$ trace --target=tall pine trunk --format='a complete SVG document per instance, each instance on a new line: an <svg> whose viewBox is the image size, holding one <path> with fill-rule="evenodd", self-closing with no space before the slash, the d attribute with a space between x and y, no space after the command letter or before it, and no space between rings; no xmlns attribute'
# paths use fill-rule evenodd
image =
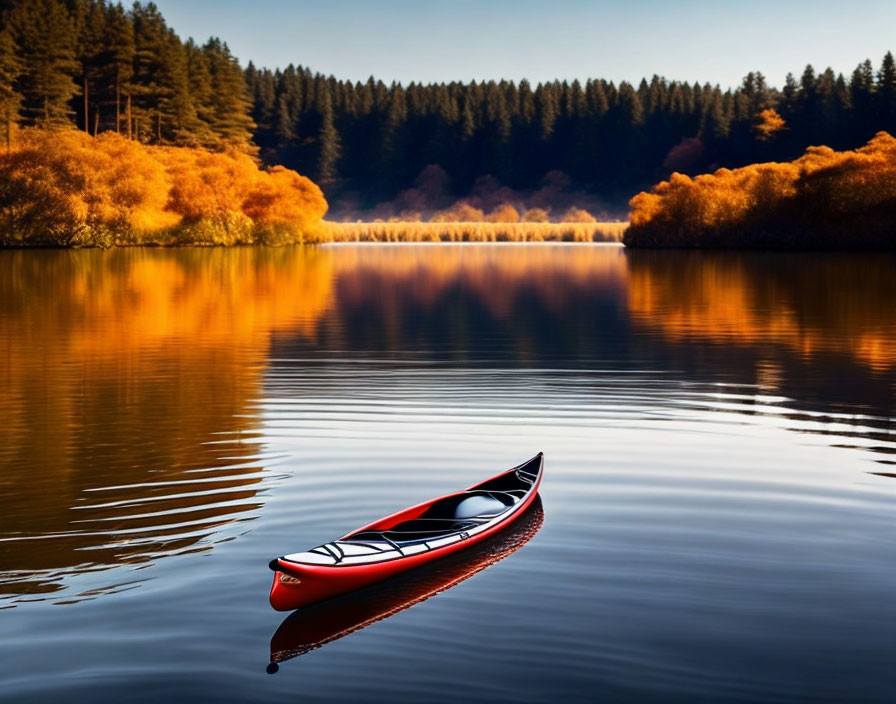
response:
<svg viewBox="0 0 896 704"><path fill-rule="evenodd" d="M84 131L89 135L89 127L88 122L89 118L88 99L88 79L85 71L84 80L84 90L83 88L84 96Z"/></svg>
<svg viewBox="0 0 896 704"><path fill-rule="evenodd" d="M116 67L116 133L120 133L120 67Z"/></svg>

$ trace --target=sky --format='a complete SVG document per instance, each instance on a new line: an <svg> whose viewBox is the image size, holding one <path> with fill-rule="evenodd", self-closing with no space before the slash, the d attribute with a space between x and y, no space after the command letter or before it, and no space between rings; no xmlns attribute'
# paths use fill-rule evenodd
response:
<svg viewBox="0 0 896 704"><path fill-rule="evenodd" d="M155 0L169 24L184 39L190 36L201 42L213 34L222 38L245 66L250 59L258 66L283 67L293 62L335 77L362 81L371 75L388 82L502 79L539 81L597 78L634 81L656 74L672 79L716 83L724 88L736 86L748 71L761 70L772 85L782 85L788 71L798 76L809 62L819 71L829 66L848 76L859 62L869 57L876 68L887 50L896 50L896 0L757 0L734 2L727 0L629 0L625 2L593 0Z"/></svg>

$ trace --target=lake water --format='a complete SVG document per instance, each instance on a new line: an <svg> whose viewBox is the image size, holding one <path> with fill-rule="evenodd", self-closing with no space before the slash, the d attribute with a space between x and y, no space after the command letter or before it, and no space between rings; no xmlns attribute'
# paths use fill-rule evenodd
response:
<svg viewBox="0 0 896 704"><path fill-rule="evenodd" d="M317 248L0 252L0 699L7 701L279 701L849 700L893 700L896 676L896 256L884 254L649 253L605 245L360 245ZM472 484L542 451L547 453L540 505L502 539L412 577L286 618L268 605L271 557L310 547L413 503Z"/></svg>

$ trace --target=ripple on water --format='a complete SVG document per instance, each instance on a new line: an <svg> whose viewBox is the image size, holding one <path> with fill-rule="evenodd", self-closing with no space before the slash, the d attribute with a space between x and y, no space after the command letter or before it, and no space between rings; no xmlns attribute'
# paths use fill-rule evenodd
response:
<svg viewBox="0 0 896 704"><path fill-rule="evenodd" d="M884 700L891 697L896 549L896 422L896 318L892 304L893 258L623 253L619 248L488 246L0 253L0 557L0 608L4 608L2 697L162 700L174 697L239 701L295 697L393 701L444 698L484 701L699 699ZM269 677L263 671L280 618L266 604L269 558L325 541L389 512L467 485L541 451L545 451L544 525L521 549L449 589L316 648ZM53 662L36 678L34 662Z"/></svg>

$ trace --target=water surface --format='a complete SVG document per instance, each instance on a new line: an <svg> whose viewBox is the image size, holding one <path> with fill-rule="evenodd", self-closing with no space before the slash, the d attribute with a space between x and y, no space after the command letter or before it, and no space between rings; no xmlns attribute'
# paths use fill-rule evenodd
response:
<svg viewBox="0 0 896 704"><path fill-rule="evenodd" d="M289 699L526 701L591 700L889 700L895 683L890 652L896 639L896 346L896 259L890 254L629 253L616 246L548 245L344 245L320 248L0 252L0 700L156 701L187 696L212 702ZM267 605L270 557L309 547L409 504L467 486L541 451L546 453L542 514L524 537L411 580L287 623ZM274 676L264 672L272 653L292 655Z"/></svg>

